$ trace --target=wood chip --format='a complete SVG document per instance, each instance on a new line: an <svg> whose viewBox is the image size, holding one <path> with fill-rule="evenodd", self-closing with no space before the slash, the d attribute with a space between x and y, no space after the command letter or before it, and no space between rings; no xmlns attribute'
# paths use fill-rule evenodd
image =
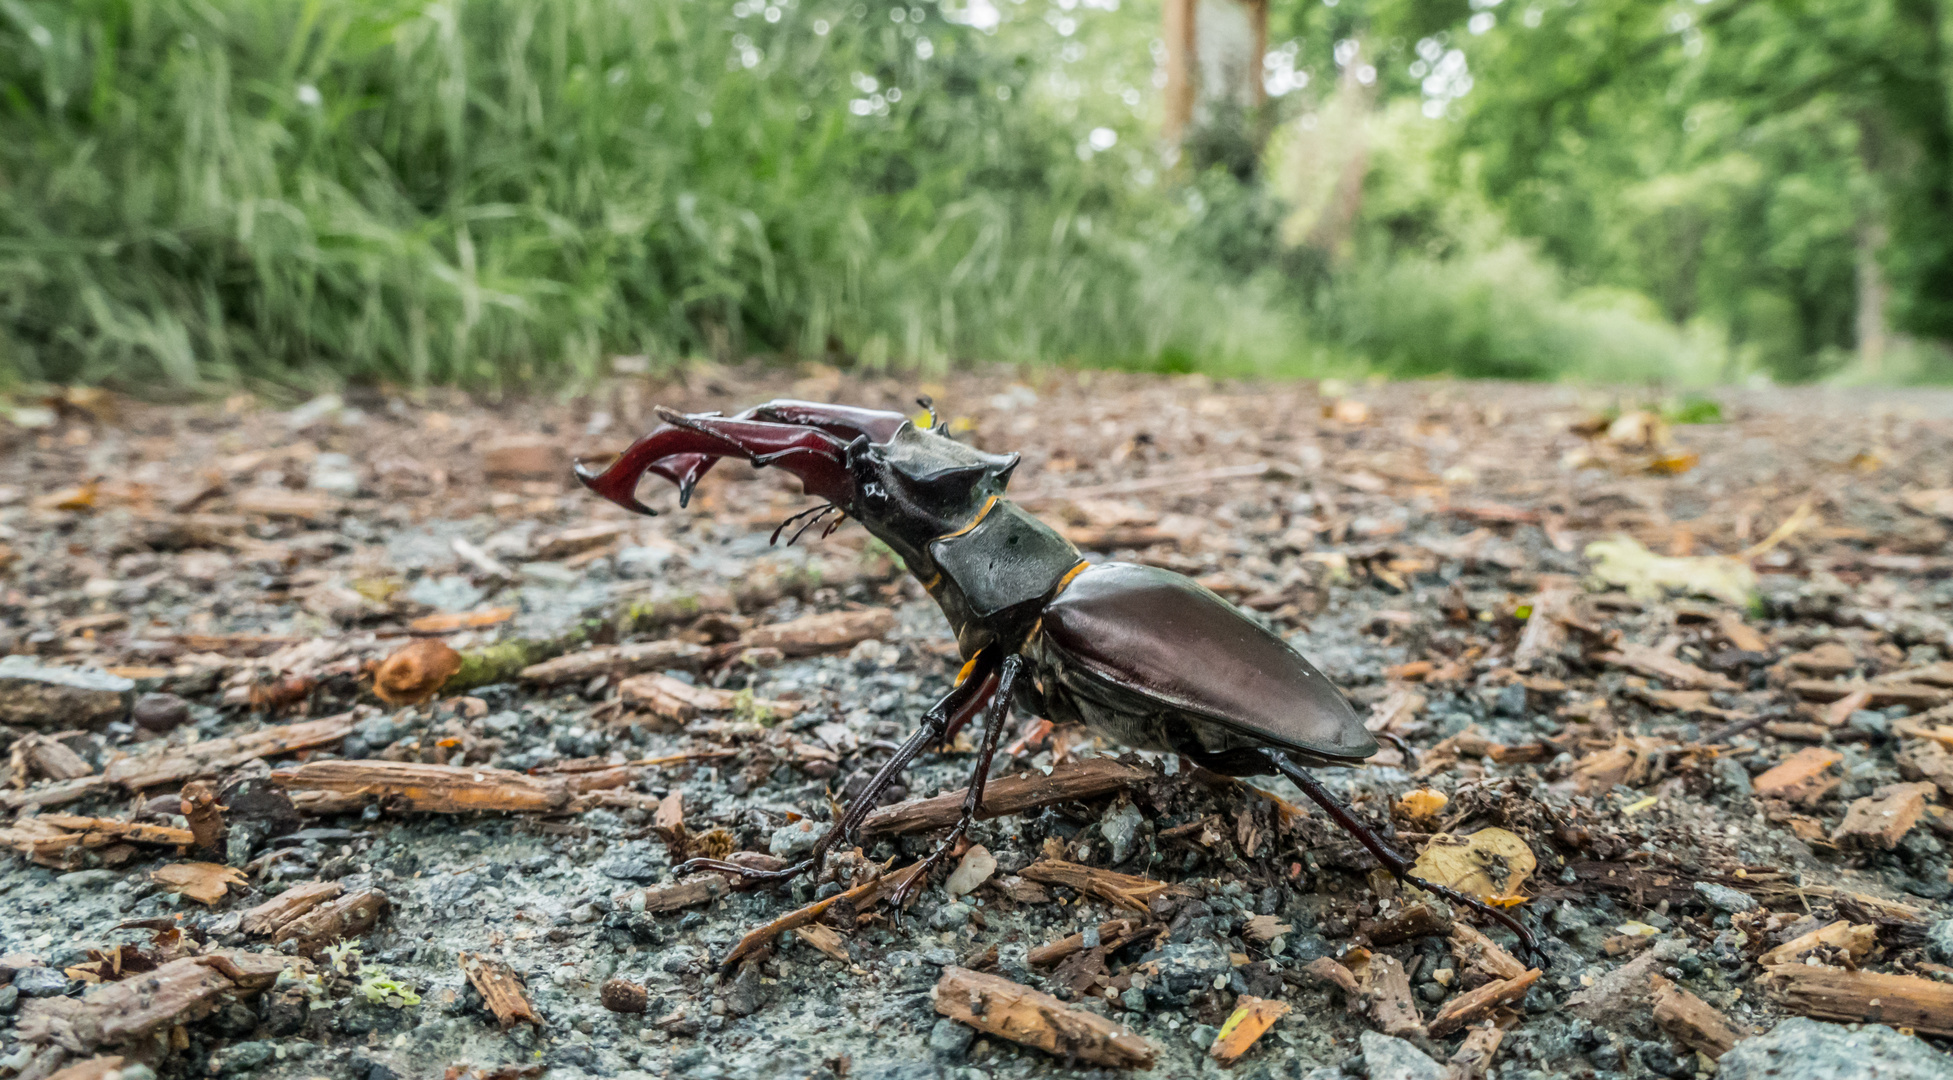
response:
<svg viewBox="0 0 1953 1080"><path fill-rule="evenodd" d="M1235 1064L1276 1021L1291 1011L1291 1007L1284 1002L1264 999L1248 995L1242 995L1236 999L1234 1011L1223 1024L1215 1040L1209 1047L1209 1056L1226 1068Z"/></svg>
<svg viewBox="0 0 1953 1080"><path fill-rule="evenodd" d="M44 734L30 732L17 738L9 750L10 763L15 783L24 785L30 778L39 777L58 781L71 780L92 775L95 770L76 752L58 739Z"/></svg>
<svg viewBox="0 0 1953 1080"><path fill-rule="evenodd" d="M249 882L241 870L220 864L204 862L171 863L158 868L150 874L150 879L170 891L181 894L206 905L213 905L225 899L231 885L244 886Z"/></svg>
<svg viewBox="0 0 1953 1080"><path fill-rule="evenodd" d="M1848 646L1838 642L1833 641L1821 643L1807 650L1789 655L1782 660L1784 665L1810 675L1827 678L1848 674L1858 667L1859 662Z"/></svg>
<svg viewBox="0 0 1953 1080"><path fill-rule="evenodd" d="M1265 944L1292 931L1293 925L1281 921L1274 915L1259 914L1249 917L1242 932L1243 939L1260 944Z"/></svg>
<svg viewBox="0 0 1953 1080"><path fill-rule="evenodd" d="M712 902L725 895L729 888L724 877L714 874L698 874L675 881L620 895L615 899L618 904L635 911L641 895L644 911L648 913L663 913L698 906Z"/></svg>
<svg viewBox="0 0 1953 1080"><path fill-rule="evenodd" d="M680 670L698 670L713 652L709 647L685 641L665 640L603 647L566 655L523 668L518 677L527 682L548 685L587 681L599 675L626 676L649 671Z"/></svg>
<svg viewBox="0 0 1953 1080"><path fill-rule="evenodd" d="M1790 1012L1831 1021L1879 1023L1940 1037L1953 1036L1953 986L1914 976L1877 973L1803 964L1788 964L1768 968L1760 981L1772 997Z"/></svg>
<svg viewBox="0 0 1953 1080"><path fill-rule="evenodd" d="M96 1057L61 1069L47 1076L45 1080L108 1080L112 1077L118 1077L125 1058L119 1055Z"/></svg>
<svg viewBox="0 0 1953 1080"><path fill-rule="evenodd" d="M1831 836L1832 841L1842 848L1893 850L1919 820L1930 796L1937 790L1934 784L1921 782L1885 785L1875 790L1873 795L1855 800L1851 803L1843 820Z"/></svg>
<svg viewBox="0 0 1953 1080"><path fill-rule="evenodd" d="M382 890L365 889L330 900L291 920L276 932L274 939L276 943L295 942L299 954L314 957L339 940L362 936L373 928L390 911L390 900Z"/></svg>
<svg viewBox="0 0 1953 1080"><path fill-rule="evenodd" d="M1488 983L1453 999L1445 1004L1431 1022L1429 1032L1432 1038L1442 1038L1488 1015L1496 1008L1521 999L1541 974L1540 969L1530 969L1519 976Z"/></svg>
<svg viewBox="0 0 1953 1080"><path fill-rule="evenodd" d="M97 1049L131 1044L209 1015L227 1000L267 989L287 967L309 968L307 962L296 957L223 951L173 960L139 977L93 987L85 998L56 997L23 1002L17 1032L21 1041L36 1045L58 1045L74 1053L90 1053Z"/></svg>
<svg viewBox="0 0 1953 1080"><path fill-rule="evenodd" d="M1741 687L1726 676L1700 668L1652 646L1623 643L1617 650L1601 654L1598 659L1606 663L1631 669L1662 680L1677 688L1703 690L1737 690Z"/></svg>
<svg viewBox="0 0 1953 1080"><path fill-rule="evenodd" d="M1109 1067L1151 1069L1157 1052L1147 1040L1109 1019L1066 1005L1053 997L1001 977L953 966L945 968L934 992L936 1012L987 1033L1061 1057Z"/></svg>
<svg viewBox="0 0 1953 1080"><path fill-rule="evenodd" d="M1097 798L1140 784L1157 776L1153 771L1107 758L1084 758L1054 767L1048 776L1036 771L989 780L977 815L980 820L1020 813L1061 802ZM915 800L877 809L866 818L861 828L864 835L894 835L947 827L959 820L967 789L960 789L927 799Z"/></svg>
<svg viewBox="0 0 1953 1080"><path fill-rule="evenodd" d="M1304 971L1341 989L1345 995L1346 1008L1353 1013L1362 1006L1361 989L1354 974L1345 965L1330 957L1319 957L1305 965Z"/></svg>
<svg viewBox="0 0 1953 1080"><path fill-rule="evenodd" d="M447 612L433 614L414 619L408 625L410 630L420 633L445 633L490 627L510 621L516 612L513 607L492 607L465 612Z"/></svg>
<svg viewBox="0 0 1953 1080"><path fill-rule="evenodd" d="M198 780L185 784L180 794L180 809L187 821L194 838L192 854L207 860L221 860L224 856L228 831L224 816L225 807L218 802L216 789L209 781Z"/></svg>
<svg viewBox="0 0 1953 1080"><path fill-rule="evenodd" d="M395 810L443 813L502 812L551 812L567 809L573 792L564 777L535 777L509 770L374 760L313 761L294 768L273 771L271 781L290 792L320 792L332 797L334 810L376 803Z"/></svg>
<svg viewBox="0 0 1953 1080"><path fill-rule="evenodd" d="M1388 945L1423 936L1446 934L1452 927L1453 921L1450 914L1431 904L1417 903L1400 909L1384 917L1366 922L1358 930L1374 945Z"/></svg>
<svg viewBox="0 0 1953 1080"><path fill-rule="evenodd" d="M1953 690L1934 686L1897 683L1855 683L1824 680L1797 680L1788 685L1789 692L1808 701L1832 702L1862 691L1867 695L1865 704L1871 707L1883 708L1902 704L1916 710L1927 710L1953 701Z"/></svg>
<svg viewBox="0 0 1953 1080"><path fill-rule="evenodd" d="M243 933L260 936L270 936L289 923L317 907L340 896L343 890L339 883L334 881L309 881L292 887L272 898L246 911L242 917L239 928Z"/></svg>
<svg viewBox="0 0 1953 1080"><path fill-rule="evenodd" d="M1451 951L1460 964L1468 968L1475 968L1499 979L1513 979L1523 975L1529 968L1480 931L1461 921L1453 923L1449 936Z"/></svg>
<svg viewBox="0 0 1953 1080"><path fill-rule="evenodd" d="M787 622L755 628L742 637L738 644L741 649L764 648L776 649L788 657L802 657L846 650L864 640L882 637L895 627L893 612L878 608L807 615Z"/></svg>
<svg viewBox="0 0 1953 1080"><path fill-rule="evenodd" d="M1843 760L1842 754L1824 747L1806 747L1755 778L1752 783L1755 794L1760 798L1773 798L1800 805L1814 804L1841 784L1841 778L1831 774L1831 769Z"/></svg>
<svg viewBox="0 0 1953 1080"><path fill-rule="evenodd" d="M463 952L459 957L459 963L467 979L482 997L485 1004L505 1029L520 1022L541 1023L528 998L524 986L504 962L483 955Z"/></svg>
<svg viewBox="0 0 1953 1080"><path fill-rule="evenodd" d="M1686 1047L1717 1060L1745 1036L1729 1024L1723 1014L1696 996L1660 975L1651 975L1653 1014L1658 1026Z"/></svg>
<svg viewBox="0 0 1953 1080"><path fill-rule="evenodd" d="M166 749L161 752L118 759L108 764L103 774L110 781L137 793L151 787L213 777L256 759L320 747L341 741L353 728L354 714L346 713L313 721L270 727L247 734L209 739L181 748Z"/></svg>
<svg viewBox="0 0 1953 1080"><path fill-rule="evenodd" d="M793 932L797 937L830 958L846 964L852 964L853 960L840 933L831 927L817 923L797 927Z"/></svg>
<svg viewBox="0 0 1953 1080"><path fill-rule="evenodd" d="M731 691L692 684L662 673L651 673L626 678L619 685L619 698L625 705L646 710L675 722L688 722L703 713L732 712L741 707L742 695ZM755 698L744 698L747 709L755 716L771 718L791 718L803 708L801 703Z"/></svg>
<svg viewBox="0 0 1953 1080"><path fill-rule="evenodd" d="M614 521L566 529L537 538L531 553L534 559L542 561L554 561L606 547L626 534L629 526Z"/></svg>
<svg viewBox="0 0 1953 1080"><path fill-rule="evenodd" d="M738 942L721 963L722 969L731 970L741 962L767 948L780 933L814 923L831 909L842 904L848 904L851 910L866 910L884 896L899 888L923 868L924 863L919 862L800 908L749 932Z"/></svg>
<svg viewBox="0 0 1953 1080"><path fill-rule="evenodd" d="M1025 961L1036 968L1051 966L1084 949L1085 933L1081 932L1063 937L1027 952ZM1121 917L1103 922L1096 928L1100 944L1117 949L1151 931L1142 919Z"/></svg>
<svg viewBox="0 0 1953 1080"><path fill-rule="evenodd" d="M1717 630L1729 645L1740 652L1757 653L1768 653L1770 648L1769 642L1761 633L1744 622L1741 616L1731 611L1724 611L1718 614L1716 621Z"/></svg>
<svg viewBox="0 0 1953 1080"><path fill-rule="evenodd" d="M1053 859L1042 859L1021 870L1019 876L1046 884L1068 887L1118 906L1144 913L1149 910L1147 902L1153 897L1169 890L1170 886L1165 882Z"/></svg>
<svg viewBox="0 0 1953 1080"><path fill-rule="evenodd" d="M1387 954L1375 952L1353 967L1362 998L1377 1029L1390 1036L1418 1038L1426 1035L1426 1028L1412 996L1408 975L1401 961Z"/></svg>
<svg viewBox="0 0 1953 1080"><path fill-rule="evenodd" d="M1457 1050L1451 1055L1449 1080L1475 1080L1484 1075L1495 1057L1504 1037L1504 1031L1492 1023L1488 1022L1480 1026L1470 1028Z"/></svg>
<svg viewBox="0 0 1953 1080"><path fill-rule="evenodd" d="M339 499L323 493L254 486L240 490L231 497L232 508L240 514L282 519L317 520L336 514L344 506Z"/></svg>

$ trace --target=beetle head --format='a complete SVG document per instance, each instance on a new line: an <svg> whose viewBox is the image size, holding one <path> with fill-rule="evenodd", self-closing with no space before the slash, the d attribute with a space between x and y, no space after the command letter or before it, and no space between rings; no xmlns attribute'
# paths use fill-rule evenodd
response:
<svg viewBox="0 0 1953 1080"><path fill-rule="evenodd" d="M864 435L847 448L847 466L856 487L850 513L883 540L915 551L934 538L970 525L993 497L1002 495L1021 456L991 454L952 440L938 429L924 429L905 422L886 442L870 442Z"/></svg>

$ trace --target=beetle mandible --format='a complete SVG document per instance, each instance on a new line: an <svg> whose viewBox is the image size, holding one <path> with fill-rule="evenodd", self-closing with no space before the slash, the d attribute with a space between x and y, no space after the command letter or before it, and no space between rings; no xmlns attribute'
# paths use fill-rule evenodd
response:
<svg viewBox="0 0 1953 1080"><path fill-rule="evenodd" d="M958 680L801 862L772 872L696 858L679 869L724 871L751 883L819 873L833 845L852 838L884 790L921 753L981 714L982 739L959 820L893 900L897 911L977 818L991 762L1012 707L1059 722L1081 722L1096 733L1130 748L1177 754L1220 775L1286 775L1399 880L1505 924L1543 962L1531 933L1519 921L1471 896L1411 875L1411 863L1355 817L1303 765L1354 765L1376 753L1378 744L1342 693L1296 650L1218 595L1177 573L1136 563L1090 562L1062 535L1004 496L1020 455L987 453L952 439L939 421L921 427L899 412L778 399L732 417L657 409L664 422L599 471L579 462L575 474L590 490L636 513L653 514L634 494L645 472L677 484L681 507L716 460L729 456L791 472L821 505L780 525L805 517L801 532L833 514L828 531L850 516L899 555L946 615L966 663Z"/></svg>

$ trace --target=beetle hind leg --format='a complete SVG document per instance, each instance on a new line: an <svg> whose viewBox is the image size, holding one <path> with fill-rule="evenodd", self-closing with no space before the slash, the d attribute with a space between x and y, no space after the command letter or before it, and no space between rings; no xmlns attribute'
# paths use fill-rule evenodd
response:
<svg viewBox="0 0 1953 1080"><path fill-rule="evenodd" d="M1549 967L1549 963L1530 930L1514 917L1454 888L1429 882L1411 873L1412 863L1394 850L1361 821L1311 774L1280 751L1269 749L1261 752L1275 770L1286 776L1328 813L1337 824L1366 848L1392 876L1400 882L1439 896L1502 924L1517 936L1521 947L1539 968Z"/></svg>

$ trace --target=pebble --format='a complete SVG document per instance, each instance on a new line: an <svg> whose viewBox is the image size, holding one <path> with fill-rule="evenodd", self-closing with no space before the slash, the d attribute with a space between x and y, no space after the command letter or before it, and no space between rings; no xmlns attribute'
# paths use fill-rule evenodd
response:
<svg viewBox="0 0 1953 1080"><path fill-rule="evenodd" d="M1099 830L1109 844L1111 862L1116 865L1125 862L1132 854L1140 826L1144 823L1144 816L1131 802L1122 800L1104 816L1099 825Z"/></svg>
<svg viewBox="0 0 1953 1080"><path fill-rule="evenodd" d="M824 828L811 819L804 818L799 821L787 824L774 831L769 844L769 853L775 857L791 861L811 852L823 834Z"/></svg>
<svg viewBox="0 0 1953 1080"><path fill-rule="evenodd" d="M1360 1038L1363 1059L1368 1071L1369 1080L1446 1080L1447 1073L1444 1068L1407 1041L1372 1031L1364 1031Z"/></svg>
<svg viewBox="0 0 1953 1080"><path fill-rule="evenodd" d="M348 498L358 496L360 489L360 480L351 457L345 453L328 452L319 454L313 461L308 482L309 489Z"/></svg>
<svg viewBox="0 0 1953 1080"><path fill-rule="evenodd" d="M69 989L72 981L64 972L50 967L31 967L17 971L12 984L21 995L32 998L45 998L61 995Z"/></svg>
<svg viewBox="0 0 1953 1080"><path fill-rule="evenodd" d="M1934 961L1944 964L1953 964L1953 919L1944 919L1934 923L1928 931L1927 940L1927 950Z"/></svg>
<svg viewBox="0 0 1953 1080"><path fill-rule="evenodd" d="M1213 988L1216 977L1225 980L1234 969L1226 949L1211 938L1203 938L1183 944L1169 944L1142 957L1141 963L1157 963L1159 977L1149 981L1145 989L1149 1000L1176 1005L1184 1005L1191 994Z"/></svg>
<svg viewBox="0 0 1953 1080"><path fill-rule="evenodd" d="M27 656L18 654L0 658L0 723L52 729L83 727L121 719L128 714L133 701L134 682L96 669L45 666Z"/></svg>
<svg viewBox="0 0 1953 1080"><path fill-rule="evenodd" d="M1785 1020L1765 1035L1744 1040L1718 1061L1717 1080L1780 1080L1791 1076L1801 1080L1936 1080L1953 1075L1953 1058L1936 1052L1919 1039L1880 1025L1837 1025L1798 1017Z"/></svg>
<svg viewBox="0 0 1953 1080"><path fill-rule="evenodd" d="M930 1052L940 1059L948 1061L961 1061L974 1041L975 1030L950 1018L939 1018L931 1030L928 1041Z"/></svg>
<svg viewBox="0 0 1953 1080"><path fill-rule="evenodd" d="M132 718L137 725L149 731L161 733L168 732L190 721L191 715L189 703L174 693L146 693L137 699L132 710Z"/></svg>
<svg viewBox="0 0 1953 1080"><path fill-rule="evenodd" d="M1752 911L1758 906L1757 901L1745 893L1724 885L1708 882L1696 882L1693 886L1694 891L1712 906L1722 911L1734 914Z"/></svg>
<svg viewBox="0 0 1953 1080"><path fill-rule="evenodd" d="M937 930L952 930L960 928L967 924L974 909L967 903L955 902L941 906L930 919L930 926Z"/></svg>

